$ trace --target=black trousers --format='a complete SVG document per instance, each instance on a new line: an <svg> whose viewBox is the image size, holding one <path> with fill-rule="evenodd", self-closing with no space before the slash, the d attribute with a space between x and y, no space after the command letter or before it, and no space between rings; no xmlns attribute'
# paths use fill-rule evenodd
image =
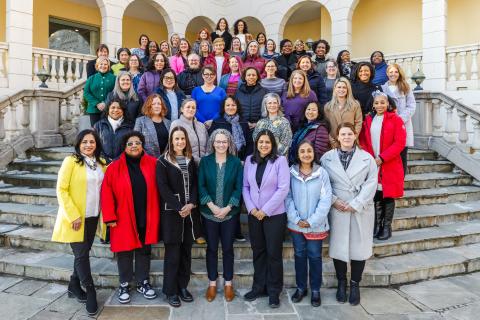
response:
<svg viewBox="0 0 480 320"><path fill-rule="evenodd" d="M225 221L217 222L203 218L204 223L207 245L206 262L208 277L210 281L215 281L218 277L218 245L221 240L222 248L223 276L226 281L230 281L233 279L234 259L234 252L233 245L235 238L235 230L237 221L235 216Z"/></svg>
<svg viewBox="0 0 480 320"><path fill-rule="evenodd" d="M101 117L101 113L90 113L89 115L91 126L93 127L95 123L99 121Z"/></svg>
<svg viewBox="0 0 480 320"><path fill-rule="evenodd" d="M151 245L145 245L145 229L139 229L139 237L143 247L128 251L117 252L117 264L119 272L120 283L130 282L135 274L135 278L138 283L142 282L149 279L151 256Z"/></svg>
<svg viewBox="0 0 480 320"><path fill-rule="evenodd" d="M180 289L187 288L190 280L191 268L191 253L194 236L191 230L192 226L187 219L185 219L183 237L182 241L177 243L169 243L171 242L164 243L165 250L164 257L164 272L162 292L168 296L178 294Z"/></svg>
<svg viewBox="0 0 480 320"><path fill-rule="evenodd" d="M351 269L351 280L352 280L358 283L361 281L365 265L365 260L360 261L356 260L352 260L350 261ZM347 278L347 262L341 260L335 259L333 259L337 280L346 280Z"/></svg>
<svg viewBox="0 0 480 320"><path fill-rule="evenodd" d="M70 243L74 256L74 261L73 276L79 279L81 283L85 286L89 285L93 285L93 279L91 274L91 270L89 257L89 253L92 246L97 228L98 222L98 217L90 217L85 219L84 226L84 238L83 242L76 242Z"/></svg>
<svg viewBox="0 0 480 320"><path fill-rule="evenodd" d="M400 154L400 156L402 161L404 173L404 177L407 173L407 163L408 151L408 147L405 147Z"/></svg>
<svg viewBox="0 0 480 320"><path fill-rule="evenodd" d="M284 213L270 217L266 217L260 221L252 215L248 215L248 221L250 236L251 246L253 253L254 275L252 290L260 293L266 291L269 296L279 295L283 288L283 259L282 257L284 237L287 220L286 214Z"/></svg>

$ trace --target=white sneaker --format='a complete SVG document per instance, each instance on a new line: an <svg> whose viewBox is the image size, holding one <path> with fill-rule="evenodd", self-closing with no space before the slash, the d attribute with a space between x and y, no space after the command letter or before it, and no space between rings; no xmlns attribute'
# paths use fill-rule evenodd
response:
<svg viewBox="0 0 480 320"><path fill-rule="evenodd" d="M124 282L126 283L121 283L119 288L118 291L118 300L121 304L125 304L130 302L130 288L128 282Z"/></svg>
<svg viewBox="0 0 480 320"><path fill-rule="evenodd" d="M145 280L141 283L137 283L137 292L141 293L147 299L154 299L158 296L157 295L155 291L151 286L148 281L149 280Z"/></svg>

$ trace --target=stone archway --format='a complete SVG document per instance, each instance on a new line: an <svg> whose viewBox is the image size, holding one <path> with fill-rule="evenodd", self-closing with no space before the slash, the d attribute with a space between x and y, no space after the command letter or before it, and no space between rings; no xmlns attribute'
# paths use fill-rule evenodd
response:
<svg viewBox="0 0 480 320"><path fill-rule="evenodd" d="M215 28L216 24L209 18L205 16L196 16L188 23L185 32L185 38L191 43L192 43L197 40L197 36L199 31L203 28L207 28L211 33Z"/></svg>
<svg viewBox="0 0 480 320"><path fill-rule="evenodd" d="M253 35L254 38L256 38L257 34L261 32L266 33L265 28L261 21L258 18L250 16L245 16L247 17L240 18L245 21L248 27L248 29L249 33ZM232 27L233 29L233 25L232 23Z"/></svg>

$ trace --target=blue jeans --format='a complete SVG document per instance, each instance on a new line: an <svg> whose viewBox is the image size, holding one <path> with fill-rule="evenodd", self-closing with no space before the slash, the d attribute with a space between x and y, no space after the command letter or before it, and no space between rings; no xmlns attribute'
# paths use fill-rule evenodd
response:
<svg viewBox="0 0 480 320"><path fill-rule="evenodd" d="M307 273L309 276L311 291L319 291L321 286L322 278L322 240L307 240L302 233L290 232L294 248L295 266L297 288L301 290L307 290ZM307 264L307 259L309 264L309 271Z"/></svg>

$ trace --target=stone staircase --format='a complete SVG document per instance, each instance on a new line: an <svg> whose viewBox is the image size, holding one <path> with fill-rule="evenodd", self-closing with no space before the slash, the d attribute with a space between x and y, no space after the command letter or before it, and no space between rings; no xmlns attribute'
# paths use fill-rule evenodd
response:
<svg viewBox="0 0 480 320"><path fill-rule="evenodd" d="M394 221L394 236L387 241L374 243L374 257L367 262L362 285L367 286L387 286L464 273L480 270L480 191L480 187L473 185L471 176L456 170L451 162L439 159L433 151L410 150L405 197L397 201L397 209ZM73 258L69 245L51 242L50 238L57 210L57 203L55 189L57 173L63 158L71 152L71 148L53 148L33 151L28 154L30 160L17 160L9 165L8 171L0 174L0 227L0 273L11 274L34 278L62 281L68 281L71 272ZM91 251L91 263L95 282L102 286L115 288L118 284L118 274L115 260L107 245L100 244L97 239ZM238 288L251 286L253 272L251 248L248 243L235 243L235 281ZM192 252L192 283L204 286L207 281L205 262L205 246L194 245ZM153 284L160 287L163 274L163 244L158 244L153 247L152 276ZM283 250L285 270L285 286L293 286L295 282L292 244L286 239ZM324 286L336 286L333 265L328 257L328 243L324 243Z"/></svg>

